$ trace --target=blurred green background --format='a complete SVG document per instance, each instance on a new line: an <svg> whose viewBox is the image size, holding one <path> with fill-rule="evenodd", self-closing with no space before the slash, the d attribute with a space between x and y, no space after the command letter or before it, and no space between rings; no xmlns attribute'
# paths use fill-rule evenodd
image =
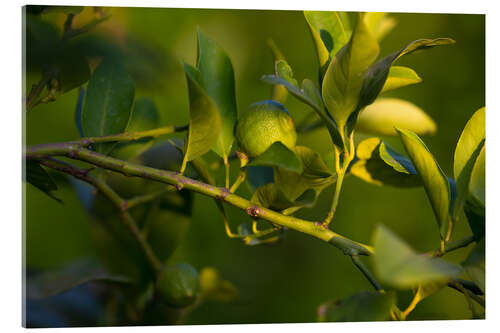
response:
<svg viewBox="0 0 500 333"><path fill-rule="evenodd" d="M111 8L112 17L90 34L103 37L102 49L114 44L120 48L137 83L136 97L150 96L158 107L164 124L185 125L188 120L188 97L182 62L194 64L196 57L196 27L221 44L231 58L235 72L238 109L243 110L254 102L269 98L271 87L260 81L261 75L273 73L273 57L265 42L269 38L273 38L294 70L296 79L317 78L317 62L314 48L303 14L298 11L276 11L139 8ZM241 242L226 238L221 217L211 199L196 194L193 211L193 221L184 241L170 260L191 262L198 269L207 266L214 266L241 291L241 298L232 304L206 303L194 311L188 319L187 324L308 322L316 321L316 310L319 304L330 299L345 297L361 290L371 290L371 286L340 251L308 236L287 230L285 240L272 246L248 247ZM436 136L423 138L446 173L451 176L454 147L467 120L474 111L485 104L485 17L481 15L419 14L394 13L398 25L381 43L381 55L386 56L418 38L452 37L457 44L410 55L400 60L397 64L411 66L423 79L422 83L397 90L389 95L409 100L424 109L438 124ZM399 189L369 185L352 176L345 181L338 211L332 226L335 231L358 241L370 243L372 231L377 224L383 223L420 251L435 249L439 243L439 236L433 213L423 189ZM62 186L56 195L65 200L62 206L30 185L26 185L25 215L26 219L26 267L43 269L57 267L74 259L94 254L95 249L90 236L92 224L70 186ZM52 103L36 107L26 118L25 143L32 144L72 140L79 136L74 120L74 110L78 93L77 88ZM448 288L423 301L409 318L458 319L471 317L463 295ZM321 219L327 211L333 191L330 187L322 193L316 208L303 210L298 216L310 219ZM326 133L320 130L300 137L299 142L325 154L330 142ZM309 111L306 106L289 97L285 105L298 123ZM471 234L467 222L463 218L456 227L455 238ZM230 207L233 229L248 217ZM60 27L64 19L63 14L49 14L42 18ZM462 249L446 257L455 262L462 261L468 249ZM39 78L35 64L27 79L27 88ZM403 307L409 302L410 295L402 292L398 299ZM392 146L404 151L396 138L386 138ZM91 9L87 7L80 16L83 21Z"/></svg>

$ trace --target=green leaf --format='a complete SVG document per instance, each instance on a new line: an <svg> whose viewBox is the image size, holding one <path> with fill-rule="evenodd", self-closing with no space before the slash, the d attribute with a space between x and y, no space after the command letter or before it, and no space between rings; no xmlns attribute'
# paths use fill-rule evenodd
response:
<svg viewBox="0 0 500 333"><path fill-rule="evenodd" d="M181 169L181 173L184 171L188 161L193 160L211 150L218 141L221 130L221 118L216 105L210 97L205 92L203 88L202 74L196 69L188 64L184 64L185 71L188 84L189 99L190 115L188 137L185 149L185 155Z"/></svg>
<svg viewBox="0 0 500 333"><path fill-rule="evenodd" d="M302 206L299 204L297 204L289 200L275 183L269 183L258 188L252 195L251 202L256 205L271 209L280 211L291 207L298 206Z"/></svg>
<svg viewBox="0 0 500 333"><path fill-rule="evenodd" d="M287 90L284 86L280 85L274 85L272 88L271 99L279 102L282 104L285 102L288 95L288 91ZM269 47L272 52L275 66L276 68L276 63L280 60L285 60L285 57L272 39L268 39L267 43ZM278 75L278 73L275 74Z"/></svg>
<svg viewBox="0 0 500 333"><path fill-rule="evenodd" d="M400 289L405 289L414 288L422 284L435 283L448 280L457 276L461 273L461 268L457 265L450 263L439 258L433 258L425 254L417 254L411 247L384 226L380 224L375 231L373 241L375 254L373 256L374 272L381 283Z"/></svg>
<svg viewBox="0 0 500 333"><path fill-rule="evenodd" d="M135 92L135 85L133 80L122 66L115 60L106 57L99 65L94 72L88 84L84 107L82 114L82 124L83 132L86 137L101 136L117 134L124 132L129 122L132 112L132 108ZM109 153L114 145L113 143L95 145L95 151L105 154Z"/></svg>
<svg viewBox="0 0 500 333"><path fill-rule="evenodd" d="M472 280L480 288L483 293L485 292L485 241L483 237L476 245L472 250L465 261L464 260L463 266L467 274Z"/></svg>
<svg viewBox="0 0 500 333"><path fill-rule="evenodd" d="M83 106L85 98L85 89L82 87L80 87L74 115L76 127L81 137L85 136L84 135L82 125L82 118Z"/></svg>
<svg viewBox="0 0 500 333"><path fill-rule="evenodd" d="M483 149L485 142L485 108L483 107L475 112L473 116L468 121L460 137L455 150L454 161L454 174L457 186L458 196L454 208L454 217L458 215L469 195L469 189L470 187L481 192L480 186L476 186L481 182L479 169L480 163L475 174L475 184L472 184L471 179L475 165ZM483 190L482 188L483 206L484 204L484 168L483 170ZM484 155L483 162L484 164Z"/></svg>
<svg viewBox="0 0 500 333"><path fill-rule="evenodd" d="M296 146L295 151L296 155L301 161L303 168L303 172L296 172L281 168L275 168L274 173L275 182L290 202L291 201L296 201L300 199L304 199L303 195L308 190L314 190L314 198L313 203L322 190L336 181L336 177L328 168L325 164L320 155L309 148L304 146Z"/></svg>
<svg viewBox="0 0 500 333"><path fill-rule="evenodd" d="M373 103L382 90L388 77L390 69L393 63L402 56L416 51L430 48L441 45L453 44L455 41L449 38L439 38L435 39L420 39L412 42L402 49L380 60L369 68L365 76L359 99L358 111L370 104Z"/></svg>
<svg viewBox="0 0 500 333"><path fill-rule="evenodd" d="M263 153L251 161L248 165L251 166L263 166L280 167L292 171L301 173L302 169L302 165L301 162L293 151L289 149L284 145L280 142L275 142Z"/></svg>
<svg viewBox="0 0 500 333"><path fill-rule="evenodd" d="M356 126L356 130L366 133L377 135L382 135L393 136L397 135L395 127L405 128L420 135L435 134L437 127L434 121L421 109L417 106L407 101L395 98L381 98L365 108L360 114Z"/></svg>
<svg viewBox="0 0 500 333"><path fill-rule="evenodd" d="M234 128L237 117L237 111L235 91L235 84L233 67L230 59L224 50L216 43L198 30L198 54L197 67L203 78L203 87L206 93L213 101L216 105L220 115L221 121L221 129L217 144L213 148L218 155L226 159L229 154L234 140Z"/></svg>
<svg viewBox="0 0 500 333"><path fill-rule="evenodd" d="M89 258L77 261L56 270L47 271L29 278L26 283L27 288L26 292L29 299L41 299L59 294L83 284L96 281L107 281L121 283L128 283L132 282L127 277L110 273L102 266L94 260Z"/></svg>
<svg viewBox="0 0 500 333"><path fill-rule="evenodd" d="M343 137L345 137L345 128L349 118L357 111L358 102L365 74L370 65L374 62L379 53L379 47L377 42L369 31L364 23L363 18L360 13L356 26L348 43L338 52L336 56L330 63L324 78L322 88L322 95L325 105L335 121Z"/></svg>
<svg viewBox="0 0 500 333"><path fill-rule="evenodd" d="M304 16L307 22L315 45L319 63L321 76L323 76L331 59L333 59L339 50L348 42L351 32L349 20L346 13L342 12L314 11L304 11Z"/></svg>
<svg viewBox="0 0 500 333"><path fill-rule="evenodd" d="M395 27L397 23L395 19L391 17L387 17L387 13L381 12L367 12L364 16L364 20L367 27L372 33L377 40L380 41Z"/></svg>
<svg viewBox="0 0 500 333"><path fill-rule="evenodd" d="M483 146L473 168L470 180L469 189L470 195L473 199L474 202L478 202L481 207L485 207L485 154L486 156L485 150L485 146Z"/></svg>
<svg viewBox="0 0 500 333"><path fill-rule="evenodd" d="M389 320L391 309L395 304L395 297L394 293L389 293L369 292L365 291L363 292L359 292L345 299L326 302L318 308L318 321L323 322L349 322L372 321L380 321Z"/></svg>
<svg viewBox="0 0 500 333"><path fill-rule="evenodd" d="M388 76L384 84L380 94L402 87L415 84L422 82L422 80L416 72L412 69L408 67L400 66L391 66L389 70Z"/></svg>
<svg viewBox="0 0 500 333"><path fill-rule="evenodd" d="M451 191L448 179L444 174L435 159L426 146L416 134L410 131L402 129L397 129L404 146L418 173L421 177L425 190L429 199L438 223L441 239L446 239L450 231L450 212L452 200Z"/></svg>
<svg viewBox="0 0 500 333"><path fill-rule="evenodd" d="M54 196L52 192L58 189L57 185L50 176L45 170L38 162L31 160L26 160L25 171L25 181L31 184L46 194L53 199L61 203L61 200Z"/></svg>
<svg viewBox="0 0 500 333"><path fill-rule="evenodd" d="M422 182L413 165L408 159L397 152L378 138L371 138L365 140L358 144L356 152L358 159L350 168L350 172L357 177L369 183L380 186L386 185L405 188L410 187L421 186Z"/></svg>

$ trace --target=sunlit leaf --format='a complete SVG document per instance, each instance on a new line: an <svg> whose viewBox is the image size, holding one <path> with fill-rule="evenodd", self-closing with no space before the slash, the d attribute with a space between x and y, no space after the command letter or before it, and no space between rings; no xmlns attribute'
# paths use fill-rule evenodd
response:
<svg viewBox="0 0 500 333"><path fill-rule="evenodd" d="M349 20L345 12L313 11L304 11L304 15L307 22L315 45L319 63L321 76L323 76L325 72L330 60L334 58L337 53L348 41L350 37L351 31Z"/></svg>
<svg viewBox="0 0 500 333"><path fill-rule="evenodd" d="M263 153L251 161L248 165L251 166L261 166L280 167L292 171L301 173L302 169L302 165L301 162L295 153L280 142L275 142Z"/></svg>
<svg viewBox="0 0 500 333"><path fill-rule="evenodd" d="M203 84L202 86L216 105L220 115L221 121L221 130L218 142L213 148L216 153L222 157L227 157L231 149L234 139L234 128L237 117L237 112L234 75L233 67L230 59L224 50L215 42L198 30L198 56L197 67L203 78Z"/></svg>
<svg viewBox="0 0 500 333"><path fill-rule="evenodd" d="M445 239L449 231L450 225L450 211L452 200L450 186L447 178L439 166L434 157L419 137L413 132L403 129L397 129L404 146L417 171L421 178L426 192L429 199L438 223L441 238Z"/></svg>
<svg viewBox="0 0 500 333"><path fill-rule="evenodd" d="M185 154L181 170L183 172L188 162L204 154L214 147L218 140L221 129L221 118L216 105L210 97L204 92L201 73L196 69L188 64L184 64L185 72L188 84L190 114L188 138L185 150Z"/></svg>
<svg viewBox="0 0 500 333"><path fill-rule="evenodd" d="M359 292L349 297L344 299L326 302L318 308L318 321L323 322L350 322L373 321L382 321L390 319L390 313L391 309L396 302L394 293L389 293L369 292L365 291L363 292Z"/></svg>
<svg viewBox="0 0 500 333"><path fill-rule="evenodd" d="M380 94L402 87L415 84L422 82L422 80L416 72L412 69L408 67L400 66L390 66L389 73L387 78L380 93Z"/></svg>
<svg viewBox="0 0 500 333"><path fill-rule="evenodd" d="M421 186L422 183L412 163L408 159L397 152L378 138L371 138L365 140L358 144L357 149L357 155L358 159L351 167L350 172L359 178L369 183L380 186L387 185L398 187L410 187Z"/></svg>
<svg viewBox="0 0 500 333"><path fill-rule="evenodd" d="M433 258L425 254L418 254L407 244L384 226L380 225L375 230L373 241L375 254L373 255L374 271L378 279L384 284L400 289L407 289L416 287L422 284L435 283L448 280L459 275L462 269L457 265L450 263L439 258Z"/></svg>
<svg viewBox="0 0 500 333"><path fill-rule="evenodd" d="M314 190L314 197L316 198L322 190L336 181L336 178L324 163L320 155L309 148L304 146L297 146L295 149L295 153L301 161L303 168L303 172L296 172L281 168L276 168L274 171L274 175L276 184L290 201L296 201L308 190Z"/></svg>
<svg viewBox="0 0 500 333"><path fill-rule="evenodd" d="M85 283L97 281L108 281L118 283L128 283L132 282L127 277L110 273L101 265L93 259L84 259L75 262L56 270L50 270L34 276L26 281L27 292L27 297L31 299L40 299L56 295L69 290Z"/></svg>
<svg viewBox="0 0 500 333"><path fill-rule="evenodd" d="M369 67L375 60L379 53L379 47L377 42L369 31L364 23L363 18L360 13L356 26L348 43L338 52L336 56L330 63L324 78L322 88L322 95L325 105L335 121L341 133L345 133L345 127L351 115L357 112L358 102L365 74Z"/></svg>
<svg viewBox="0 0 500 333"><path fill-rule="evenodd" d="M483 107L475 112L473 116L468 121L460 137L455 150L454 161L454 174L457 185L458 197L454 209L454 216L458 216L470 193L478 200L484 204L484 156L483 152L485 143L485 108ZM483 153L483 164L478 160ZM471 181L474 174L474 182ZM476 164L478 165L476 170Z"/></svg>
<svg viewBox="0 0 500 333"><path fill-rule="evenodd" d="M125 131L131 117L135 91L135 85L133 80L122 66L115 60L106 57L99 65L94 72L88 84L84 106L82 114L82 124L83 132L86 137L98 136L102 136L121 133ZM106 154L111 150L114 144L100 144L95 146L96 151Z"/></svg>
<svg viewBox="0 0 500 333"><path fill-rule="evenodd" d="M43 192L56 201L61 202L60 199L56 198L52 192L58 189L57 185L50 176L41 165L37 162L33 160L26 160L25 165L26 169L25 180Z"/></svg>
<svg viewBox="0 0 500 333"><path fill-rule="evenodd" d="M421 109L417 106L407 101L395 98L380 98L372 104L366 107L360 114L355 127L358 131L376 135L384 135L393 136L397 135L395 127L405 128L419 135L434 134L437 129L435 122Z"/></svg>
<svg viewBox="0 0 500 333"><path fill-rule="evenodd" d="M395 27L397 23L395 19L387 16L387 13L381 12L367 12L364 17L364 21L368 28L372 33L377 40L380 41Z"/></svg>
<svg viewBox="0 0 500 333"><path fill-rule="evenodd" d="M484 294L485 290L485 241L483 237L472 250L467 258L463 264L463 266L467 274L477 285Z"/></svg>
<svg viewBox="0 0 500 333"><path fill-rule="evenodd" d="M271 99L279 102L283 104L285 102L288 95L288 91L287 90L284 86L280 85L273 85L272 90ZM285 60L285 58L283 54L272 39L268 39L267 43L272 52L275 66L279 60ZM278 75L278 73L274 74ZM276 73L276 68L275 71Z"/></svg>

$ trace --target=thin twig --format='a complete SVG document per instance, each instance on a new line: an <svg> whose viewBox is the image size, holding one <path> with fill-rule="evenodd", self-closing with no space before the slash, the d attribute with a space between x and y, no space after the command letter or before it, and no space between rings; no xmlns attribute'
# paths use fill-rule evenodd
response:
<svg viewBox="0 0 500 333"><path fill-rule="evenodd" d="M354 264L363 274L377 291L382 292L385 290L383 288L380 284L370 271L359 258L357 255L351 255L351 258Z"/></svg>

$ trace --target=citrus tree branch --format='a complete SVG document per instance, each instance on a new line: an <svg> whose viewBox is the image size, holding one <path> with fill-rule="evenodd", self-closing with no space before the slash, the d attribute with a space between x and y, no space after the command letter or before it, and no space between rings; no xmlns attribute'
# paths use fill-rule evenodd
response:
<svg viewBox="0 0 500 333"><path fill-rule="evenodd" d="M83 143L64 143L44 144L26 147L25 157L29 159L44 159L55 156L64 156L76 160L80 160L102 168L112 170L128 176L135 176L176 186L178 190L186 189L214 198L243 210L253 218L260 218L281 226L307 234L327 242L341 250L348 255L373 255L373 247L354 241L323 227L320 222L313 222L290 216L287 216L272 210L252 204L249 200L229 192L226 188L221 188L186 177L177 172L157 169L121 160L98 153L85 148Z"/></svg>
<svg viewBox="0 0 500 333"><path fill-rule="evenodd" d="M119 210L121 219L125 225L130 231L136 240L143 252L154 271L158 273L162 268L162 264L155 254L138 227L134 219L128 211L127 201L122 198L110 187L104 182L89 174L89 170L78 168L68 163L54 159L50 158L39 160L41 164L49 168L65 173L90 184L93 186L109 199L117 208Z"/></svg>

